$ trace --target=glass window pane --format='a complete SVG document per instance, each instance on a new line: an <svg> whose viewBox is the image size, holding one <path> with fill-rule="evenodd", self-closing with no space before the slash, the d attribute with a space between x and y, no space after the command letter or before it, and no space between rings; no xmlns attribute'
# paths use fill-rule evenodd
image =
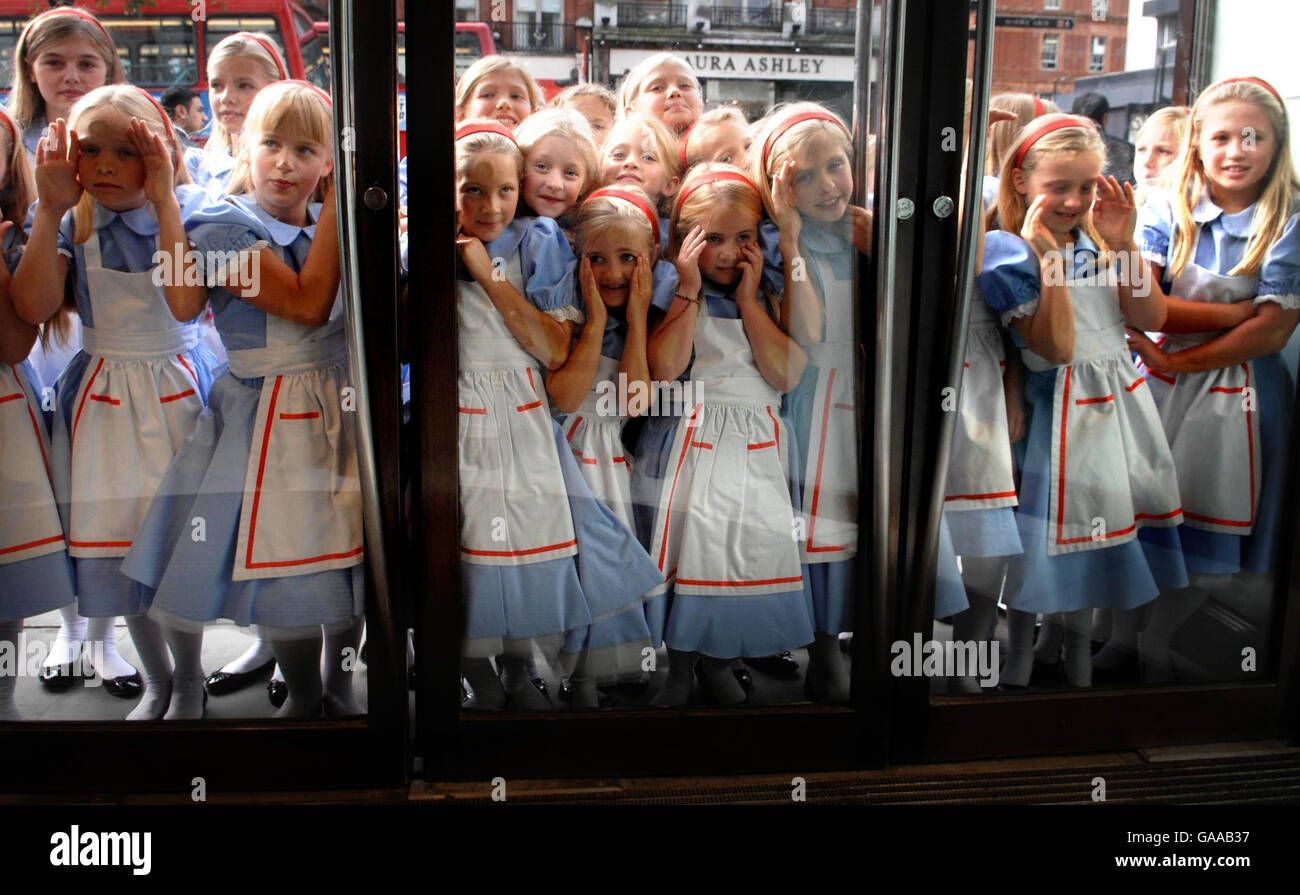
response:
<svg viewBox="0 0 1300 895"><path fill-rule="evenodd" d="M119 18L105 17L102 21L114 40L127 77L132 83L147 87L165 87L177 84L192 84L197 76L196 47L193 23L188 17L164 18Z"/></svg>

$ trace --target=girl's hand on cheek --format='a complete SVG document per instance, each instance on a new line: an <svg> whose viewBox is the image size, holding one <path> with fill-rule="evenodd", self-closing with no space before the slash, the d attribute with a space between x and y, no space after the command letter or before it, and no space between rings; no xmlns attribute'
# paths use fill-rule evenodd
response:
<svg viewBox="0 0 1300 895"><path fill-rule="evenodd" d="M697 225L690 230L680 248L675 263L679 276L681 293L693 297L698 295L702 285L702 278L699 268L699 259L705 244L705 233L701 226Z"/></svg>
<svg viewBox="0 0 1300 895"><path fill-rule="evenodd" d="M580 287L585 306L588 325L603 325L607 312L591 265L589 256L583 255L579 265L579 277Z"/></svg>
<svg viewBox="0 0 1300 895"><path fill-rule="evenodd" d="M858 252L864 255L870 255L873 219L871 211L859 206L849 206L852 217L852 241Z"/></svg>
<svg viewBox="0 0 1300 895"><path fill-rule="evenodd" d="M76 205L81 197L83 190L77 176L77 166L79 159L79 144L75 132L70 131L63 119L59 119L49 126L46 135L41 138L37 148L35 176L38 198L42 205L61 215Z"/></svg>
<svg viewBox="0 0 1300 895"><path fill-rule="evenodd" d="M1060 249L1054 235L1042 220L1043 210L1046 198L1044 195L1038 195L1028 207L1024 223L1019 234L1033 249L1041 261L1047 256L1054 253L1059 255Z"/></svg>
<svg viewBox="0 0 1300 895"><path fill-rule="evenodd" d="M629 317L634 316L643 319L648 313L653 292L653 265L647 255L638 255L636 266L633 272L629 296L627 313Z"/></svg>
<svg viewBox="0 0 1300 895"><path fill-rule="evenodd" d="M1113 249L1125 249L1132 243L1136 220L1136 202L1131 185L1119 183L1113 176L1108 178L1098 176L1097 199L1091 214L1099 236Z"/></svg>
<svg viewBox="0 0 1300 895"><path fill-rule="evenodd" d="M757 300L758 291L763 269L763 257L761 251L755 243L749 242L742 247L742 259L738 265L742 271L741 279L737 291L737 301L748 300L752 301Z"/></svg>
<svg viewBox="0 0 1300 895"><path fill-rule="evenodd" d="M482 242L478 238L460 233L457 238L456 243L458 254L468 270L476 279L482 279L491 276L492 263Z"/></svg>
<svg viewBox="0 0 1300 895"><path fill-rule="evenodd" d="M794 179L797 173L797 167L793 159L788 159L773 179L771 196L775 221L783 236L796 240L800 234L802 221L801 216L796 206L794 194Z"/></svg>
<svg viewBox="0 0 1300 895"><path fill-rule="evenodd" d="M144 188L146 196L150 203L157 207L169 201L174 201L174 176L171 156L161 138L150 130L144 122L137 118L131 118L126 134L140 156L145 170Z"/></svg>

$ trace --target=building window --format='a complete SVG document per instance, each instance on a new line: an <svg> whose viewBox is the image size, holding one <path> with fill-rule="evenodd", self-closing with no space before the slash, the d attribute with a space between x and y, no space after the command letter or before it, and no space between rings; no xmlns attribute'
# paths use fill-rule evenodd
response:
<svg viewBox="0 0 1300 895"><path fill-rule="evenodd" d="M456 0L456 17L457 21L479 21L478 8L478 0Z"/></svg>
<svg viewBox="0 0 1300 895"><path fill-rule="evenodd" d="M1101 72L1105 71L1106 51L1106 38L1102 36L1093 36L1091 46L1092 46L1089 64L1089 72Z"/></svg>
<svg viewBox="0 0 1300 895"><path fill-rule="evenodd" d="M1043 70L1056 70L1058 66L1060 35L1056 34L1048 34L1043 36L1042 55L1042 66Z"/></svg>
<svg viewBox="0 0 1300 895"><path fill-rule="evenodd" d="M1050 11L1059 11L1061 8L1061 0L1045 0L1044 9Z"/></svg>

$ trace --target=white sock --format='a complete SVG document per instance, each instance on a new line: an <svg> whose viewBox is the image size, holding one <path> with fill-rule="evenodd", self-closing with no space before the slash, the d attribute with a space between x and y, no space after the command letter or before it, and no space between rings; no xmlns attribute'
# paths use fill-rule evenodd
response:
<svg viewBox="0 0 1300 895"><path fill-rule="evenodd" d="M1095 641L1105 642L1112 638L1112 610L1106 609L1099 609L1094 611L1092 631L1091 637Z"/></svg>
<svg viewBox="0 0 1300 895"><path fill-rule="evenodd" d="M59 631L43 664L46 667L71 664L80 654L81 646L85 639L87 628L87 620L78 614L74 603L60 608L61 622Z"/></svg>
<svg viewBox="0 0 1300 895"><path fill-rule="evenodd" d="M568 675L573 695L573 709L592 709L599 708L599 693L597 686L596 678L588 673L587 667L589 654L585 650L579 653L561 653L561 665L565 656L574 656L577 660Z"/></svg>
<svg viewBox="0 0 1300 895"><path fill-rule="evenodd" d="M164 629L164 635L175 659L171 698L164 719L169 720L198 720L204 716L204 674L201 662L203 631L190 632L168 627Z"/></svg>
<svg viewBox="0 0 1300 895"><path fill-rule="evenodd" d="M17 680L17 668L15 664L12 674L4 669L0 669L0 721L19 721L23 718L18 712L15 700L15 692ZM16 653L19 640L23 625L22 620L0 622L0 640L13 644Z"/></svg>
<svg viewBox="0 0 1300 895"><path fill-rule="evenodd" d="M361 638L365 620L363 616L358 616L353 626L340 633L324 635L321 673L325 714L329 717L345 717L363 714L364 710L355 698L353 686L354 668L359 655L358 645ZM351 649L348 670L344 668L346 652Z"/></svg>
<svg viewBox="0 0 1300 895"><path fill-rule="evenodd" d="M95 618L88 619L85 648L96 662L103 666L95 669L103 680L111 680L136 674L137 670L122 657L117 648L115 628L115 618ZM102 643L102 648L97 644Z"/></svg>
<svg viewBox="0 0 1300 895"><path fill-rule="evenodd" d="M667 677L663 687L654 700L654 704L666 706L684 706L689 703L693 678L693 669L699 653L675 650L670 647L668 650L669 662Z"/></svg>
<svg viewBox="0 0 1300 895"><path fill-rule="evenodd" d="M136 651L141 661L144 692L138 704L125 720L160 720L167 711L171 695L172 665L161 627L145 615L126 616L125 621Z"/></svg>
<svg viewBox="0 0 1300 895"><path fill-rule="evenodd" d="M1064 668L1067 681L1075 687L1091 687L1091 643L1092 609L1080 609L1058 615L1064 630Z"/></svg>
<svg viewBox="0 0 1300 895"><path fill-rule="evenodd" d="M1034 659L1038 662L1055 665L1060 659L1064 632L1055 615L1044 615L1042 627L1034 647Z"/></svg>
<svg viewBox="0 0 1300 895"><path fill-rule="evenodd" d="M273 649L277 660L285 675L285 680L288 687L288 697L274 717L279 718L314 718L320 713L323 689L320 671L321 663L322 640L318 629L316 635L300 639L272 640Z"/></svg>
<svg viewBox="0 0 1300 895"><path fill-rule="evenodd" d="M510 707L515 710L532 711L545 711L552 707L548 697L536 689L532 683L533 672L529 668L529 662L533 660L532 640L503 640L503 653L497 658L503 672L503 683L510 700Z"/></svg>
<svg viewBox="0 0 1300 895"><path fill-rule="evenodd" d="M1009 607L1007 616L1008 638L1007 656L1000 674L1000 682L1005 685L1024 687L1028 685L1032 671L1032 665L1034 656L1033 639L1036 614L1022 611Z"/></svg>
<svg viewBox="0 0 1300 895"><path fill-rule="evenodd" d="M229 674L241 674L250 672L263 666L274 659L274 652L270 641L264 638L261 633L257 630L254 642L238 657L222 666L219 670Z"/></svg>

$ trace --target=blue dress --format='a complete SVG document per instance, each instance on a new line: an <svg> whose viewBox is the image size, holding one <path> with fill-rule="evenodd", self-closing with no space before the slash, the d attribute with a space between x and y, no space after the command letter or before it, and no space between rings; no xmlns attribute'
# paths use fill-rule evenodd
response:
<svg viewBox="0 0 1300 895"><path fill-rule="evenodd" d="M235 166L235 158L227 152L220 153L202 148L193 147L186 150L183 159L192 183L205 191L211 201L217 201L226 194L229 181Z"/></svg>
<svg viewBox="0 0 1300 895"><path fill-rule="evenodd" d="M466 604L466 657L496 656L502 649L502 641L564 635L630 608L640 611L641 596L659 584L660 576L631 532L591 493L560 428L547 411L540 365L519 345L480 286L464 273L458 282L461 503L461 575ZM485 249L506 277L532 305L555 319L580 322L582 314L574 299L574 259L566 238L553 219L515 219Z"/></svg>
<svg viewBox="0 0 1300 895"><path fill-rule="evenodd" d="M347 381L346 349L336 303L330 322L315 329L276 318L237 296L238 286L209 285L209 298L218 330L231 354L230 364L222 369L192 435L177 454L143 524L141 536L123 563L123 572L155 592L150 616L168 625L196 631L216 618L228 618L241 625L257 624L273 637L313 636L323 624L328 629L346 629L364 609L364 568L359 550L346 557L300 561L289 573L271 577L237 577L237 570L252 564L251 533L247 552L238 549L248 471L264 393L263 384L272 374L289 385L296 367L300 377L321 377L326 398L315 411L281 414L282 426L313 423L303 417L330 418L328 403L336 404ZM191 241L200 252L238 253L261 241L269 244L292 269L300 271L307 258L321 205L308 206L309 225L300 228L271 217L250 195L239 195L205 207L187 223ZM274 369L259 376L236 376L231 368L249 356ZM347 457L346 447L330 457L303 457L303 465L327 466ZM360 534L359 502L356 519L341 520ZM204 520L203 538L197 536L194 519ZM346 445L348 429L330 437ZM351 484L344 466L336 476ZM313 529L334 519L314 519ZM288 385L282 406L290 409Z"/></svg>
<svg viewBox="0 0 1300 895"><path fill-rule="evenodd" d="M1111 536L1109 523L1100 548L1088 539L1063 539L1049 506L1058 487L1064 501L1064 476L1053 482L1054 398L1057 391L1058 368L1043 369L1044 362L1012 331L1027 365L1026 398L1030 417L1016 518L1024 553L1011 557L1005 589L1006 604L1022 611L1050 613L1089 608L1129 609L1153 600L1161 590L1185 587L1187 580L1176 528L1137 525L1136 538L1125 519ZM1001 230L986 234L983 268L977 280L990 306L1000 313L1004 322L1036 312L1040 289L1039 263L1030 246L1017 236ZM1166 452L1153 406L1149 415L1128 411L1124 402L1140 400L1141 383L1123 346L1109 353L1107 372L1112 377L1123 376L1106 405L1093 403L1103 398L1079 398L1078 407L1121 407L1105 418L1129 421L1153 453ZM1093 476L1103 476L1118 464L1142 464L1142 459L1103 455L1090 458ZM1096 250L1084 234L1075 233L1076 265L1095 264ZM1084 349L1079 300L1072 280L1070 284L1076 319L1076 360ZM1165 479L1171 478L1171 461L1160 467ZM1177 507L1176 494L1164 493L1164 498ZM1072 372L1086 362L1077 360L1068 369ZM1130 509L1142 520L1141 506ZM1104 485L1092 493L1108 494ZM1129 485L1115 493L1128 494Z"/></svg>
<svg viewBox="0 0 1300 895"><path fill-rule="evenodd" d="M1231 443L1238 428L1227 423L1244 415L1232 413L1216 431L1199 430L1185 447L1177 429L1200 408L1185 406L1183 395L1190 390L1205 394L1227 390L1238 384L1219 380L1241 367L1175 376L1153 373L1153 393L1170 434L1188 512L1180 533L1189 571L1207 574L1231 574L1243 570L1262 573L1274 570L1288 457L1295 456L1294 446L1288 443L1295 381L1279 353L1256 358L1249 364L1255 392L1258 447L1247 460ZM1177 282L1172 282L1166 270L1164 290L1191 300L1220 301L1253 297L1257 305L1268 301L1290 310L1300 308L1300 214L1292 213L1279 240L1268 251L1255 277L1232 276L1228 273L1241 261L1252 230L1256 204L1234 214L1226 214L1204 193L1191 213L1200 230L1192 260ZM1255 475L1253 519L1217 525L1228 512L1191 512L1206 483L1241 475L1244 470ZM1166 268L1175 226L1168 196L1156 193L1139 211L1137 240L1144 257ZM1165 350L1177 350L1218 334L1173 334ZM1235 491L1252 491L1252 484L1247 477Z"/></svg>
<svg viewBox="0 0 1300 895"><path fill-rule="evenodd" d="M154 270L159 227L153 208L148 204L118 214L95 202L93 206L95 239L83 244L74 243L74 212L70 211L63 217L57 237L58 253L69 258L68 281L88 346L96 332L111 339L118 333L160 329L169 324L179 327L162 300L133 307L118 303L108 304L90 294L86 251L96 240L104 270L139 274ZM93 351L85 347L72 358L56 384L56 406L52 426L52 459L56 492L65 510L65 530L71 533L79 612L85 617L112 617L146 612L152 596L148 589L120 573L123 546L81 555L75 533L75 503L82 499L73 484L72 433L76 426L79 408L88 402L77 400L93 360L98 370L106 358L115 363L135 364L139 350L120 355L115 349L103 346ZM170 366L174 360L184 367L186 381L193 385L197 399L204 402L214 379L215 358L203 344L189 344L167 354L150 355L138 361L150 367ZM203 191L191 185L180 185L176 191L183 221L187 221L205 202ZM26 227L30 233L37 202L29 212ZM142 440L157 436L153 431L141 433Z"/></svg>

